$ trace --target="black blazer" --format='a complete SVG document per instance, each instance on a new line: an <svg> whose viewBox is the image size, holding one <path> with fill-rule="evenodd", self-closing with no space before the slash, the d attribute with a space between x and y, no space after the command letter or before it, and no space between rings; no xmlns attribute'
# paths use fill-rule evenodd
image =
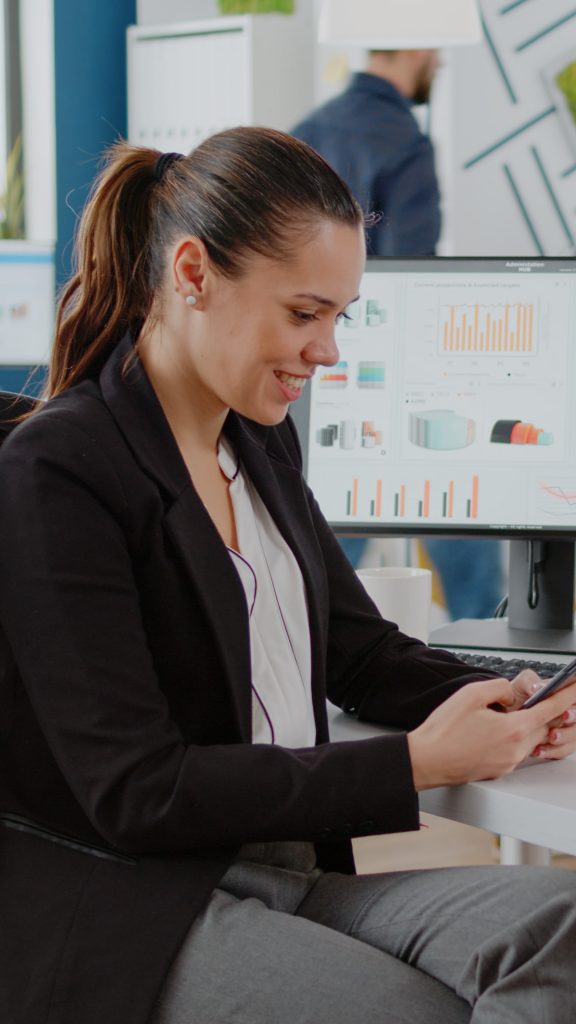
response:
<svg viewBox="0 0 576 1024"><path fill-rule="evenodd" d="M245 596L231 559L193 487L163 412L137 358L124 367L132 346L127 338L111 355L99 376L69 390L12 432L0 451L0 988L2 1018L16 1024L144 1024L186 930L243 842L298 839L316 842L326 865L349 862L350 836L418 828L418 807L404 733L358 742L328 744L325 697L361 717L411 728L471 676L457 659L408 639L378 616L302 480L297 439L290 421L269 430L230 414L225 428L245 468L298 560L305 582L309 609L317 747L297 750L252 744L249 640Z"/></svg>

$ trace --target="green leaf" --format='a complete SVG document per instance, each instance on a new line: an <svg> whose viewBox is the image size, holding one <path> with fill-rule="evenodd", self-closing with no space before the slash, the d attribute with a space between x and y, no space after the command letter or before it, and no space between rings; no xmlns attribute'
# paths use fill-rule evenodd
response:
<svg viewBox="0 0 576 1024"><path fill-rule="evenodd" d="M222 14L230 15L235 14L249 14L270 13L274 12L279 13L290 14L294 13L295 5L294 0L219 0L219 7Z"/></svg>
<svg viewBox="0 0 576 1024"><path fill-rule="evenodd" d="M575 121L576 121L576 61L564 68L556 77L556 82L559 88L565 95L567 102Z"/></svg>
<svg viewBox="0 0 576 1024"><path fill-rule="evenodd" d="M6 166L6 187L4 192L0 197L0 238L4 239L25 237L24 218L24 179L22 167L22 138L19 134L8 156Z"/></svg>

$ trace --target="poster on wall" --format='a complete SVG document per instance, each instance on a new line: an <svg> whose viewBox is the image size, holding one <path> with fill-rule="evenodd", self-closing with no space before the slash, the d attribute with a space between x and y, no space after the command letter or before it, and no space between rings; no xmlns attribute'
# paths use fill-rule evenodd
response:
<svg viewBox="0 0 576 1024"><path fill-rule="evenodd" d="M55 301L54 245L33 243L24 240L0 240L0 365L40 365L48 363L54 325Z"/></svg>

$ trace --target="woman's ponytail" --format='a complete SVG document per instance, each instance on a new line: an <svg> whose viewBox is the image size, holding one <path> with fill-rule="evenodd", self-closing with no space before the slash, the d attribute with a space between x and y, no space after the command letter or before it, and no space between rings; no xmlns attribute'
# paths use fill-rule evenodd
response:
<svg viewBox="0 0 576 1024"><path fill-rule="evenodd" d="M128 329L137 325L148 316L152 299L149 277L150 232L153 226L154 191L158 183L154 170L160 154L154 150L137 147L122 142L114 145L109 152L106 166L97 180L80 220L75 245L76 271L62 291L57 309L55 337L47 385L47 397L53 397L99 368L112 348Z"/></svg>

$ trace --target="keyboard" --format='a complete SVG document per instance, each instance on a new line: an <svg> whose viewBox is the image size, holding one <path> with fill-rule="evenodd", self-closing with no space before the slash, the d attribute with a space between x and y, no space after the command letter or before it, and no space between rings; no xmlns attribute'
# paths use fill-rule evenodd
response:
<svg viewBox="0 0 576 1024"><path fill-rule="evenodd" d="M544 679L552 676L563 667L564 663L557 663L545 661L524 659L516 657L507 658L475 652L465 652L457 651L457 656L468 665L479 670L487 670L496 672L499 676L511 680L520 672L525 669L531 669Z"/></svg>

